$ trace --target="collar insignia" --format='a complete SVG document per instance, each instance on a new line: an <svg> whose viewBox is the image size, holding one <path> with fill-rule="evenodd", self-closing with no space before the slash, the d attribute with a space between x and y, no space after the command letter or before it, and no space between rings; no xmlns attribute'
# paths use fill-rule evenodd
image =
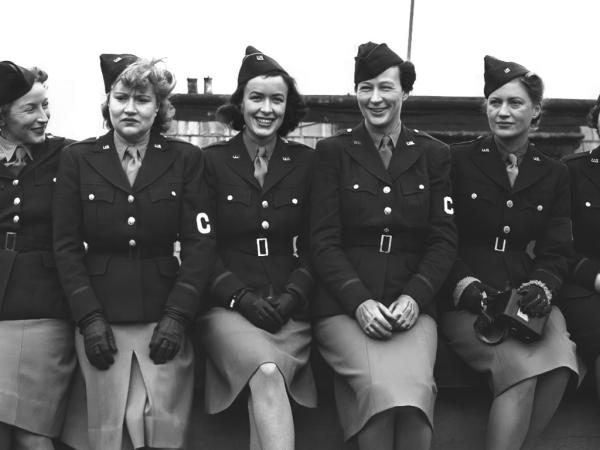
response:
<svg viewBox="0 0 600 450"><path fill-rule="evenodd" d="M535 156L534 155L533 160L539 162L541 161L539 157L538 156Z"/></svg>
<svg viewBox="0 0 600 450"><path fill-rule="evenodd" d="M110 145L107 144L102 147L103 150L107 150L110 149Z"/></svg>
<svg viewBox="0 0 600 450"><path fill-rule="evenodd" d="M162 148L161 144L154 144L154 148L158 149L162 149Z"/></svg>
<svg viewBox="0 0 600 450"><path fill-rule="evenodd" d="M413 146L415 145L414 141L410 140L412 141L407 141L406 144L408 146Z"/></svg>
<svg viewBox="0 0 600 450"><path fill-rule="evenodd" d="M239 154L235 154L231 157L234 159L240 159L240 155Z"/></svg>
<svg viewBox="0 0 600 450"><path fill-rule="evenodd" d="M594 163L598 163L599 161L599 159L597 158L591 158L591 162Z"/></svg>
<svg viewBox="0 0 600 450"><path fill-rule="evenodd" d="M481 152L485 153L489 153L490 149L489 151L489 148L483 148L482 147Z"/></svg>
<svg viewBox="0 0 600 450"><path fill-rule="evenodd" d="M291 161L291 158L288 156L284 156L283 155L282 160L287 162Z"/></svg>
<svg viewBox="0 0 600 450"><path fill-rule="evenodd" d="M361 141L355 140L353 141L353 145L362 145Z"/></svg>

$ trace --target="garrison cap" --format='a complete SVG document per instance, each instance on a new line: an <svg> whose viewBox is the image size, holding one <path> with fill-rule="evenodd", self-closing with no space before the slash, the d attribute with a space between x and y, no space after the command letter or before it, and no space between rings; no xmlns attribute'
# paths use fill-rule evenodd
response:
<svg viewBox="0 0 600 450"><path fill-rule="evenodd" d="M2 61L0 64L0 105L6 105L16 100L26 94L34 84L35 76L32 72L9 61Z"/></svg>
<svg viewBox="0 0 600 450"><path fill-rule="evenodd" d="M491 56L487 55L484 58L484 78L485 82L484 89L484 95L487 99L491 93L500 87L514 79L530 73L528 69L518 63L512 62L506 62Z"/></svg>
<svg viewBox="0 0 600 450"><path fill-rule="evenodd" d="M386 43L377 44L370 41L359 46L357 55L355 58L355 64L354 81L355 85L361 82L375 77L392 66L397 66L403 63L403 59L388 47Z"/></svg>
<svg viewBox="0 0 600 450"><path fill-rule="evenodd" d="M248 46L246 49L244 58L238 74L238 86L257 76L268 74L287 74L287 72L272 58L261 52L252 46Z"/></svg>
<svg viewBox="0 0 600 450"><path fill-rule="evenodd" d="M132 54L100 54L100 65L104 81L105 91L107 93L109 92L113 84L124 70L130 65L138 60L139 58Z"/></svg>

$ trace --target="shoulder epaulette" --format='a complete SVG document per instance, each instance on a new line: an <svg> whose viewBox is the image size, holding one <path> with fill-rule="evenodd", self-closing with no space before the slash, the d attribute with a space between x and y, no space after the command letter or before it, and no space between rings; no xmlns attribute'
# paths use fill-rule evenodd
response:
<svg viewBox="0 0 600 450"><path fill-rule="evenodd" d="M172 135L168 135L170 136L163 136L166 140L174 142L185 143L190 143L190 142L180 137Z"/></svg>
<svg viewBox="0 0 600 450"><path fill-rule="evenodd" d="M439 139L434 137L427 133L417 129L412 129L413 134L414 132L415 137L421 137L429 139L442 144L447 146L447 144Z"/></svg>
<svg viewBox="0 0 600 450"><path fill-rule="evenodd" d="M350 135L352 132L352 128L348 128L346 129L342 129L337 131L333 136L339 136Z"/></svg>
<svg viewBox="0 0 600 450"><path fill-rule="evenodd" d="M584 159L590 156L591 152L586 151L582 151L582 152L573 153L568 155L562 156L561 161L566 163L567 162L579 159Z"/></svg>
<svg viewBox="0 0 600 450"><path fill-rule="evenodd" d="M211 143L203 147L202 146L203 150L206 150L212 148L224 146L228 144L231 138L229 137L226 138L212 143Z"/></svg>
<svg viewBox="0 0 600 450"><path fill-rule="evenodd" d="M485 137L484 135L481 135L477 137L476 138L464 141L462 141L450 144L454 147L457 146L470 145L479 141Z"/></svg>

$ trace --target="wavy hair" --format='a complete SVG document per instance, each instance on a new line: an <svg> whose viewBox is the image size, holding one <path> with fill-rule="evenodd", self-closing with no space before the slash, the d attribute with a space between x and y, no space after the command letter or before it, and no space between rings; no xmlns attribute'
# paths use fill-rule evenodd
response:
<svg viewBox="0 0 600 450"><path fill-rule="evenodd" d="M151 86L156 98L158 106L158 113L151 128L152 131L165 132L170 128L170 125L176 111L170 102L169 97L175 87L176 81L174 75L160 64L162 59L140 59L127 67L119 76L115 81L101 106L102 115L104 119L106 127L110 129L114 129L113 125L110 120L109 107L109 101L112 89L119 80L124 86L130 89L144 89L148 86Z"/></svg>

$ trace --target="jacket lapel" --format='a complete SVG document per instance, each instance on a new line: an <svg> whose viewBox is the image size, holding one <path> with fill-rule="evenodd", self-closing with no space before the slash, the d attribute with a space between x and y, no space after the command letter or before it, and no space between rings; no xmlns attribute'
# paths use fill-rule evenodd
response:
<svg viewBox="0 0 600 450"><path fill-rule="evenodd" d="M407 128L403 126L402 131L398 139L388 170L389 174L393 180L396 180L400 175L408 170L420 157L423 153L414 139L414 135Z"/></svg>
<svg viewBox="0 0 600 450"><path fill-rule="evenodd" d="M228 151L229 153L226 158L226 164L238 175L255 188L260 191L261 187L256 179L254 178L253 165L242 139L242 132L241 132L231 139L229 146L225 147L224 151Z"/></svg>
<svg viewBox="0 0 600 450"><path fill-rule="evenodd" d="M148 145L143 161L132 187L134 192L138 192L151 184L168 170L177 157L177 153L170 148L164 137L157 133L152 133Z"/></svg>
<svg viewBox="0 0 600 450"><path fill-rule="evenodd" d="M367 131L363 122L352 130L351 139L353 140L345 150L349 155L353 159L360 165L373 175L384 182L389 184L391 181L390 175L385 168L381 159L375 147L371 137Z"/></svg>
<svg viewBox="0 0 600 450"><path fill-rule="evenodd" d="M484 174L506 191L510 191L511 190L505 164L502 161L492 137L490 136L482 139L479 146L474 147L471 153L471 160L481 171Z"/></svg>
<svg viewBox="0 0 600 450"><path fill-rule="evenodd" d="M84 154L84 159L88 162L91 167L113 185L127 192L131 191L131 187L123 169L119 161L114 144L113 131L110 132L100 137L95 147L91 152Z"/></svg>
<svg viewBox="0 0 600 450"><path fill-rule="evenodd" d="M527 151L519 168L519 173L515 181L513 188L513 192L518 192L536 183L539 179L543 177L546 172L546 167L547 165L542 157L541 153L530 143Z"/></svg>
<svg viewBox="0 0 600 450"><path fill-rule="evenodd" d="M285 140L278 138L277 143L272 156L269 161L268 168L263 188L263 194L271 189L283 178L296 167L293 153L290 149Z"/></svg>
<svg viewBox="0 0 600 450"><path fill-rule="evenodd" d="M587 179L600 189L600 148L593 151L589 154L585 163L581 165L582 172Z"/></svg>

